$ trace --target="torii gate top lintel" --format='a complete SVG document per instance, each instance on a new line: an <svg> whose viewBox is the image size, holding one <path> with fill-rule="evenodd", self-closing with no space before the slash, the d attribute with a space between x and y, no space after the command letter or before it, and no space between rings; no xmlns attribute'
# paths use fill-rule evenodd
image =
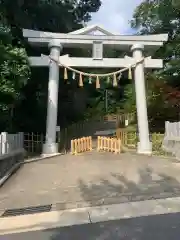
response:
<svg viewBox="0 0 180 240"><path fill-rule="evenodd" d="M28 42L33 45L42 46L47 46L52 39L59 39L64 48L67 46L72 47L76 47L80 46L86 48L94 43L93 42L99 41L103 43L103 46L110 46L112 45L114 49L125 50L130 50L131 46L137 43L144 45L145 49L157 50L161 46L166 42L168 38L168 34L143 35L120 35L112 33L97 25L92 25L94 26L89 26L72 32L66 33L57 33L38 31L33 30L23 29L23 36L28 39Z"/></svg>

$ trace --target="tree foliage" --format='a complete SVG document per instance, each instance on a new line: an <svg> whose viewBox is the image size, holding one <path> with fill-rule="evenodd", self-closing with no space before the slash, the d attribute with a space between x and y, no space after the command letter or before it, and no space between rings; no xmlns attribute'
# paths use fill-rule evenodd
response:
<svg viewBox="0 0 180 240"><path fill-rule="evenodd" d="M180 8L174 5L173 0L144 0L135 10L131 22L131 26L138 32L136 33L141 35L148 34L159 34L168 33L168 41L157 51L152 54L151 52L148 53L154 57L164 59L164 69L154 71L146 74L147 90L148 110L151 126L151 128L157 128L161 130L164 128L164 121L169 120L178 120L179 116L179 104L180 86L179 82L180 74ZM133 97L129 94L127 99L127 103L131 102Z"/></svg>
<svg viewBox="0 0 180 240"><path fill-rule="evenodd" d="M15 130L30 131L44 131L46 121L47 91L48 69L34 69L29 67L27 59L27 55L38 55L44 51L44 49L33 48L28 45L23 38L22 33L22 28L29 29L65 33L81 28L87 22L91 19L91 13L98 11L101 4L100 0L28 0L0 0L0 100L0 111L1 115L0 122L0 131L11 130L10 127ZM58 119L65 123L72 116L67 109L73 101L72 89L77 89L77 87L72 84L64 85L60 80L60 88L62 88L59 94L60 107L59 111L61 116ZM70 112L73 112L75 117L75 110Z"/></svg>

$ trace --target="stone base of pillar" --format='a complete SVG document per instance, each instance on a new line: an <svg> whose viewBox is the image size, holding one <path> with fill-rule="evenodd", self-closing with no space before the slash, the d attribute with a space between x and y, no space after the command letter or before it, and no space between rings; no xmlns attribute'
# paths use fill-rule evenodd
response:
<svg viewBox="0 0 180 240"><path fill-rule="evenodd" d="M150 142L146 143L142 142L143 143L139 142L138 141L137 148L137 153L140 154L151 155L152 153L152 143Z"/></svg>
<svg viewBox="0 0 180 240"><path fill-rule="evenodd" d="M49 144L45 143L43 146L43 155L51 155L59 153L58 152L58 144L57 143L53 143Z"/></svg>

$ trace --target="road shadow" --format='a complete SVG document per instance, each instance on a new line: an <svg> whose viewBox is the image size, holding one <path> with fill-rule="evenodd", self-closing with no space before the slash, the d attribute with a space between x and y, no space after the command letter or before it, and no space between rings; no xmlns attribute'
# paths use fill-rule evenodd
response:
<svg viewBox="0 0 180 240"><path fill-rule="evenodd" d="M114 177L115 183L113 183L107 179L102 179L94 185L94 183L90 184L86 184L83 180L79 179L79 188L81 192L81 195L85 202L88 202L90 206L99 205L129 202L134 201L140 201L154 199L158 199L170 197L176 197L180 196L180 184L175 178L168 176L164 174L158 174L154 180L154 176L153 178L154 172L150 167L139 170L139 179L138 183L129 180L122 175L113 173L111 173L112 180Z"/></svg>

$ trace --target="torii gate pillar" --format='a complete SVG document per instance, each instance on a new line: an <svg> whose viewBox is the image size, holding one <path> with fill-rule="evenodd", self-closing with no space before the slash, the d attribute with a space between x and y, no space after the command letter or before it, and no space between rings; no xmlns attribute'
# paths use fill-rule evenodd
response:
<svg viewBox="0 0 180 240"><path fill-rule="evenodd" d="M51 61L49 65L49 72L48 93L48 101L47 112L46 133L46 138L45 143L43 146L43 155L57 154L58 152L58 146L56 142L56 131L57 119L58 103L58 99L59 79L59 67L58 62ZM50 53L50 54L53 59L57 59L57 61L59 60L60 53L62 49L62 45L61 45L59 40L58 39L54 39L49 43Z"/></svg>
<svg viewBox="0 0 180 240"><path fill-rule="evenodd" d="M139 139L137 152L141 154L147 154L147 155L152 153L152 143L150 142L149 135L148 117L147 113L146 92L145 86L144 65L144 61L142 61L135 66L134 73L135 81L136 101L137 115L138 121L138 125ZM144 46L140 44L134 44L131 49L133 53L133 58L137 61L141 60L143 58L143 54Z"/></svg>

